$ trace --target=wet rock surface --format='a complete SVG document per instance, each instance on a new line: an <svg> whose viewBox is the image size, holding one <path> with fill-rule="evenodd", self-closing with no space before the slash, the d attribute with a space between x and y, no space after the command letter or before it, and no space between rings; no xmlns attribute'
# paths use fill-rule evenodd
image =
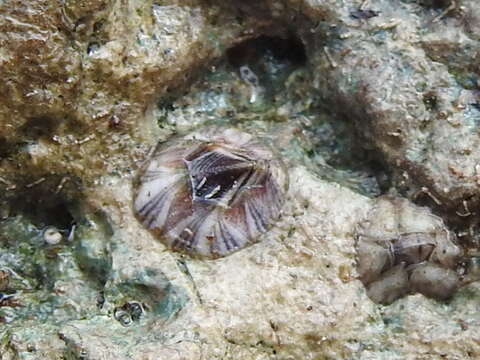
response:
<svg viewBox="0 0 480 360"><path fill-rule="evenodd" d="M479 68L477 63L479 14L475 1L326 1L292 0L263 2L92 0L87 2L17 1L0 1L0 206L0 359L167 359L472 358L480 357L478 299L480 295L477 210L478 204L478 175ZM218 260L202 260L171 252L137 221L132 208L134 175L157 142L208 126L232 127L267 138L281 155L289 172L290 186L282 216L258 243ZM368 235L367 244L378 246L378 239L401 240L391 267L361 268L358 234ZM410 212L401 222L389 206ZM433 248L455 249L447 260ZM373 256L370 265L386 259ZM382 247L390 262L390 247Z"/></svg>

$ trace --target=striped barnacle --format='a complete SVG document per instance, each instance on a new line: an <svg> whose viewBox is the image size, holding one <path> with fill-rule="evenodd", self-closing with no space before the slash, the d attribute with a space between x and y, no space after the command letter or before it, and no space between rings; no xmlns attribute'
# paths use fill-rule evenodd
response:
<svg viewBox="0 0 480 360"><path fill-rule="evenodd" d="M159 145L142 168L135 184L134 212L141 223L171 249L183 252L195 257L215 258L222 257L258 241L259 236L267 231L280 215L286 191L288 187L288 178L281 161L265 143L249 134L232 128L222 129L211 127Z"/></svg>

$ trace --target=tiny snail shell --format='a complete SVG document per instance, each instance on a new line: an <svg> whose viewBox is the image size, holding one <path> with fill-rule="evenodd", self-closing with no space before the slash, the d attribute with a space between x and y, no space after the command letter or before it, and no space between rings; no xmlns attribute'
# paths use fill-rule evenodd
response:
<svg viewBox="0 0 480 360"><path fill-rule="evenodd" d="M44 229L43 234L43 239L47 245L56 245L60 243L63 239L62 235L57 228L53 227L48 227Z"/></svg>
<svg viewBox="0 0 480 360"><path fill-rule="evenodd" d="M258 237L267 231L280 215L288 185L288 177L282 162L265 143L249 134L233 128L210 127L158 145L158 146L142 168L135 182L134 211L139 221L170 249L186 253L194 257L215 258L227 255L258 241Z"/></svg>

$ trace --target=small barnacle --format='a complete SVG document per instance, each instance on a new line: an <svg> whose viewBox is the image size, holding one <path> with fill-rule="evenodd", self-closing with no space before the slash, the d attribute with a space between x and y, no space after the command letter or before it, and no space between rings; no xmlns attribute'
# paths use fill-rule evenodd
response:
<svg viewBox="0 0 480 360"><path fill-rule="evenodd" d="M136 301L126 302L122 307L116 307L114 310L114 318L122 324L122 326L130 326L133 321L138 321L144 315L145 311L144 304Z"/></svg>
<svg viewBox="0 0 480 360"><path fill-rule="evenodd" d="M133 321L129 313L125 310L121 308L115 308L114 313L114 318L123 326L127 326L131 325L132 321Z"/></svg>
<svg viewBox="0 0 480 360"><path fill-rule="evenodd" d="M60 243L62 241L63 237L62 235L57 228L53 227L48 227L44 229L43 234L43 239L47 245L56 245Z"/></svg>
<svg viewBox="0 0 480 360"><path fill-rule="evenodd" d="M361 280L366 287L367 293L372 300L379 303L390 303L406 294L418 292L437 299L445 299L452 295L460 286L461 282L456 270L460 262L462 251L454 242L453 237L446 228L441 219L434 216L426 209L413 205L407 199L380 197L366 219L357 230L357 267Z"/></svg>
<svg viewBox="0 0 480 360"><path fill-rule="evenodd" d="M222 129L212 127L159 145L141 170L135 185L134 211L141 223L171 249L187 253L192 256L216 258L229 254L257 241L259 236L267 231L280 215L288 185L288 178L282 162L265 143L249 134L232 128Z"/></svg>

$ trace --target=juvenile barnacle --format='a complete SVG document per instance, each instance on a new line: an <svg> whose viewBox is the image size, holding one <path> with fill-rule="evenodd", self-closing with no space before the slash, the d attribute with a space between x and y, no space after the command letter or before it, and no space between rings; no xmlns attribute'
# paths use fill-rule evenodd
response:
<svg viewBox="0 0 480 360"><path fill-rule="evenodd" d="M429 297L444 299L452 295L461 285L461 280L456 271L462 256L462 249L454 243L454 235L449 232L441 219L431 214L427 209L416 206L405 199L386 197L379 197L366 219L358 227L356 237L357 262L360 279L366 287L367 293L372 300L379 303L389 303L409 293L419 292Z"/></svg>
<svg viewBox="0 0 480 360"><path fill-rule="evenodd" d="M265 143L249 134L232 128L223 129L211 127L159 145L140 171L135 183L134 211L140 222L163 242L169 248L196 256L210 258L222 257L257 241L259 236L267 231L280 215L288 185L288 176L281 161Z"/></svg>

